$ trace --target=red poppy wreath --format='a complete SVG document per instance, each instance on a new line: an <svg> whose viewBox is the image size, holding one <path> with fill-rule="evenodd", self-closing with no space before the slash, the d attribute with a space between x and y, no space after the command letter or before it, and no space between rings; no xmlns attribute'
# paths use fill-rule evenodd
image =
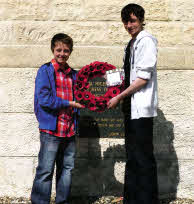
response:
<svg viewBox="0 0 194 204"><path fill-rule="evenodd" d="M112 86L107 88L107 92L102 96L96 96L91 93L92 92L87 91L89 88L89 80L90 80L96 77L101 77L105 75L106 71L116 69L116 67L112 65L105 62L99 62L97 61L83 67L78 73L77 78L74 89L75 91L75 97L78 102L83 105L87 108L92 111L99 112L103 112L107 108L107 104L110 99L117 95L121 92L121 86L123 85Z"/></svg>

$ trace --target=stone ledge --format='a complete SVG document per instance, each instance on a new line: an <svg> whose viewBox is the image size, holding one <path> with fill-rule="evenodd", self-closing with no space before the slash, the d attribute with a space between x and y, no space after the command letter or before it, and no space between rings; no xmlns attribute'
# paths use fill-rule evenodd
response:
<svg viewBox="0 0 194 204"><path fill-rule="evenodd" d="M119 0L96 1L90 2L78 0L74 0L73 2L69 0L64 1L60 0L55 0L53 3L48 0L42 0L41 2L35 1L26 0L25 3L22 0L21 2L0 0L1 13L0 20L40 20L71 21L76 21L97 20L101 21L108 20L120 21L120 12L123 7L129 3L133 3L133 0L124 1L120 2ZM184 1L180 0L155 0L149 1L137 0L136 3L140 4L146 11L146 20L165 21L193 21L192 10L194 6L191 0Z"/></svg>
<svg viewBox="0 0 194 204"><path fill-rule="evenodd" d="M47 62L52 58L52 54L49 46L39 46L41 45L33 46L29 45L21 46L15 45L11 46L8 45L4 46L0 46L0 56L3 58L0 62L0 68L11 68L15 67L19 68L32 67L38 67ZM69 60L69 64L74 68L78 69L94 61L100 61L107 62L116 66L117 67L122 67L123 65L124 46L75 46L74 50ZM171 70L176 69L174 70L194 69L193 64L194 60L193 53L193 47L182 47L179 46L175 47L158 47L158 70L167 70L165 69ZM12 60L9 60L11 56Z"/></svg>
<svg viewBox="0 0 194 204"><path fill-rule="evenodd" d="M0 43L3 45L9 44L26 45L46 45L50 44L50 40L54 34L60 32L64 32L64 31L72 37L76 45L100 45L104 46L105 45L112 46L125 45L128 41L130 37L124 28L122 22L95 22L97 21L89 22L82 22L60 21L54 24L53 21L14 21L12 22L0 21ZM193 31L194 27L192 22L184 22L184 24L181 22L148 22L146 25L146 29L158 38L159 46L165 47L166 46L191 46L191 40L193 36ZM75 32L75 30L79 30L79 32ZM184 34L184 38L182 37Z"/></svg>

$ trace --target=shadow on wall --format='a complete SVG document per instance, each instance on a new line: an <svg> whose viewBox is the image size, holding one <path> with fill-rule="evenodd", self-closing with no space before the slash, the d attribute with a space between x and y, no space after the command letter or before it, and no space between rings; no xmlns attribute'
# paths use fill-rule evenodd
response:
<svg viewBox="0 0 194 204"><path fill-rule="evenodd" d="M124 145L117 144L112 146L108 145L109 136L104 144L100 144L99 138L104 137L100 135L100 130L97 122L94 117L87 115L83 115L80 119L80 136L77 141L77 155L75 165L73 180L73 185L72 194L80 196L122 196L123 190L124 165L122 165L125 161L125 149ZM154 131L154 140L155 154L157 162L159 190L160 196L162 198L170 198L175 199L177 191L177 186L179 182L179 169L178 160L173 145L174 135L172 122L167 121L162 111L158 109L158 116L155 120ZM115 175L115 164L120 169L116 172L121 172L119 182ZM108 148L103 152L103 146L108 146Z"/></svg>
<svg viewBox="0 0 194 204"><path fill-rule="evenodd" d="M123 145L115 145L117 146L107 148L102 155L101 150L102 148L99 141L100 137L100 133L99 129L98 124L93 117L89 116L83 116L80 120L80 136L77 141L77 155L75 163L72 194L79 196L94 197L93 202L95 201L95 197L102 196L122 196L123 184L116 179L114 170L116 162L123 162L126 160L122 157L125 155Z"/></svg>
<svg viewBox="0 0 194 204"><path fill-rule="evenodd" d="M163 112L159 109L158 112L158 117L155 118L154 125L154 138L155 156L157 161L158 173L159 192L161 198L170 198L172 199L176 198L177 192L177 187L179 183L180 178L179 177L179 165L177 155L173 144L174 138L174 126L172 122L167 120L165 117Z"/></svg>

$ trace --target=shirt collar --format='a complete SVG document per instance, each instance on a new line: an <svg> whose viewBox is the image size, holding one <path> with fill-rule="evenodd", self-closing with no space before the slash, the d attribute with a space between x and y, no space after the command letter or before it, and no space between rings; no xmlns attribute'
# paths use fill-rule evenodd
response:
<svg viewBox="0 0 194 204"><path fill-rule="evenodd" d="M53 60L52 58L51 62L53 66L55 71L61 71L65 73L67 76L67 74L71 74L72 70L68 64L66 63L64 67L61 67L54 58Z"/></svg>

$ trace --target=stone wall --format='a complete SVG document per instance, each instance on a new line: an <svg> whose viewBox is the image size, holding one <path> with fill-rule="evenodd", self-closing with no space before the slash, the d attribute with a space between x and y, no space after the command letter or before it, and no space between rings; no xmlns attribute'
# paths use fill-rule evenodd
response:
<svg viewBox="0 0 194 204"><path fill-rule="evenodd" d="M96 60L111 63L118 67L122 67L123 47L128 42L129 37L120 20L120 11L122 7L133 1L105 0L88 1L84 0L33 0L0 0L0 124L0 196L29 197L36 166L39 147L39 140L38 125L33 112L33 102L34 80L38 67L51 59L50 40L55 33L62 32L69 34L74 39L75 45L69 64L78 70L85 65ZM194 31L194 19L193 15L194 5L193 0L139 0L135 1L146 9L146 29L155 35L159 42L158 69L159 95L159 115L155 121L155 132L154 136L155 150L158 165L159 187L161 197L172 195L183 197L194 198L194 182L193 178L194 172L194 99L193 95L194 89L194 59L193 55L194 45L193 39ZM86 138L78 139L78 151L76 161L76 168L74 172L73 195L112 195L121 194L123 186L124 159L124 139L120 138ZM88 149L93 149L92 159L96 164L88 166Z"/></svg>

